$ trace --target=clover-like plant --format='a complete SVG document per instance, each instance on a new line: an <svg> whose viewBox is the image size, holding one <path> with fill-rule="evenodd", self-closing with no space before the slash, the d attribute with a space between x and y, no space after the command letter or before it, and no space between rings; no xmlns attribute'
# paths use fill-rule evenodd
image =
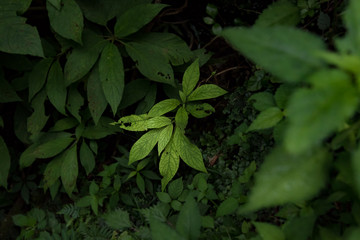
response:
<svg viewBox="0 0 360 240"><path fill-rule="evenodd" d="M181 159L188 165L193 168L200 171L206 172L206 170L200 149L189 140L185 135L185 129L187 125L189 114L197 118L202 118L211 115L215 110L210 104L198 102L201 100L209 99L218 97L228 92L214 84L205 84L195 88L199 80L200 75L198 58L187 68L184 74L182 84L182 88L179 92L180 99L166 99L154 105L147 114L137 115L131 115L120 118L114 125L118 125L123 129L130 131L148 131L135 142L130 151L129 160L129 164L142 159L148 155L157 143L158 149L158 155L160 156L159 169L160 173L163 177L162 182L162 190L164 190L169 181L175 176ZM170 112L175 113L175 117L165 116L165 114L170 115Z"/></svg>

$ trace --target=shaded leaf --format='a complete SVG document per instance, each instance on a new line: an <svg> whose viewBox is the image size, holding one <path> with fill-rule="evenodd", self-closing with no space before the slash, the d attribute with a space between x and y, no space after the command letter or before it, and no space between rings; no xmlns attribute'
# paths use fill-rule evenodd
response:
<svg viewBox="0 0 360 240"><path fill-rule="evenodd" d="M98 124L99 120L106 108L108 103L107 103L101 84L98 67L96 66L92 71L88 79L87 86L87 95L88 105L90 112L96 126Z"/></svg>
<svg viewBox="0 0 360 240"><path fill-rule="evenodd" d="M97 125L93 125L91 124L87 126L86 127L83 132L82 135L84 137L90 139L100 139L112 134L113 134L119 131L118 127L110 125L113 121L112 119L105 117L101 117Z"/></svg>
<svg viewBox="0 0 360 240"><path fill-rule="evenodd" d="M208 116L215 112L215 110L210 104L204 103L199 104L193 103L188 103L190 104L186 104L186 110L193 116L197 118L203 118Z"/></svg>
<svg viewBox="0 0 360 240"><path fill-rule="evenodd" d="M143 5L138 5L129 9L127 9L124 13L117 17L117 19L114 30L117 37L120 38L124 37L136 32L152 20L163 8L168 6L163 4L141 4Z"/></svg>
<svg viewBox="0 0 360 240"><path fill-rule="evenodd" d="M228 198L222 202L217 209L216 214L217 217L228 215L233 213L238 209L239 205L239 201L232 197L230 197Z"/></svg>
<svg viewBox="0 0 360 240"><path fill-rule="evenodd" d="M55 184L56 181L60 178L61 174L61 168L62 164L65 160L66 154L66 152L57 156L52 160L48 163L44 171L44 189L45 191L50 187Z"/></svg>
<svg viewBox="0 0 360 240"><path fill-rule="evenodd" d="M229 28L224 30L221 34L233 47L252 60L256 63L262 66L271 73L285 81L297 82L303 80L305 76L311 73L315 70L323 66L322 61L313 54L324 49L324 44L320 38L309 33L293 28L282 26L267 27L267 28L255 26L249 29L245 28Z"/></svg>
<svg viewBox="0 0 360 240"><path fill-rule="evenodd" d="M275 107L271 107L261 112L260 113L252 123L249 127L247 131L259 130L269 128L275 126L283 117L283 113L279 108Z"/></svg>
<svg viewBox="0 0 360 240"><path fill-rule="evenodd" d="M0 35L2 36L0 39L0 51L16 54L27 54L40 57L44 57L44 55L42 47L41 42L37 29L25 23L26 19L21 17L14 16L8 17L2 17L0 14Z"/></svg>
<svg viewBox="0 0 360 240"><path fill-rule="evenodd" d="M114 115L116 114L119 105L121 101L124 88L124 69L123 65L122 58L116 46L112 43L108 43L103 50L99 62L99 73L101 84L105 97L107 101L111 107Z"/></svg>
<svg viewBox="0 0 360 240"><path fill-rule="evenodd" d="M94 156L92 152L88 146L85 141L83 141L80 148L79 154L81 164L84 168L86 172L87 176L88 175L92 172L95 167L95 160Z"/></svg>
<svg viewBox="0 0 360 240"><path fill-rule="evenodd" d="M293 94L289 102L287 112L289 123L284 141L287 149L294 153L300 153L320 143L325 138L345 122L354 112L358 105L358 98L357 93L351 82L350 76L340 70L326 70L315 73L307 80L313 84L313 88L309 89L299 89Z"/></svg>
<svg viewBox="0 0 360 240"><path fill-rule="evenodd" d="M80 109L84 104L84 99L77 89L76 85L69 88L68 99L67 104L66 106L69 112L77 119L80 124L81 122L81 117L79 113Z"/></svg>
<svg viewBox="0 0 360 240"><path fill-rule="evenodd" d="M105 215L104 217L106 224L114 229L118 230L122 230L126 228L130 228L132 225L131 221L130 221L128 212L125 211L121 209L117 209Z"/></svg>
<svg viewBox="0 0 360 240"><path fill-rule="evenodd" d="M253 222L253 223L255 226L258 233L259 233L263 240L285 240L285 236L281 229L277 226L268 223L258 222Z"/></svg>
<svg viewBox="0 0 360 240"><path fill-rule="evenodd" d="M145 194L145 182L142 176L138 173L136 175L136 183L140 191L144 196Z"/></svg>
<svg viewBox="0 0 360 240"><path fill-rule="evenodd" d="M82 44L83 19L83 16L80 8L74 0L62 0L62 5L61 9L58 9L53 5L47 1L46 6L48 13L49 18L51 27L61 36L65 38L73 40L78 43Z"/></svg>
<svg viewBox="0 0 360 240"><path fill-rule="evenodd" d="M32 101L31 106L34 110L32 114L27 120L27 130L30 134L35 135L37 135L42 130L46 123L49 117L45 115L45 108L44 103L46 99L47 95L45 90L42 90L42 91L38 93Z"/></svg>
<svg viewBox="0 0 360 240"><path fill-rule="evenodd" d="M29 83L29 101L41 90L44 85L46 81L49 70L51 65L54 59L48 58L40 61L36 64L30 74L28 79Z"/></svg>
<svg viewBox="0 0 360 240"><path fill-rule="evenodd" d="M0 171L0 186L7 188L7 180L10 168L11 160L9 152L5 142L4 140L0 135L0 157L1 155L0 162L1 166Z"/></svg>
<svg viewBox="0 0 360 240"><path fill-rule="evenodd" d="M358 56L360 56L360 18L359 14L357 14L360 10L360 2L356 0L350 0L349 3L347 10L345 12L344 19L345 25L347 29L347 33L346 37L348 40L348 45L347 47L351 49L351 51L357 55Z"/></svg>
<svg viewBox="0 0 360 240"><path fill-rule="evenodd" d="M181 237L175 230L171 228L167 225L159 221L153 217L151 217L150 220L151 235L153 240L166 240L170 239L175 240L185 240L185 238Z"/></svg>
<svg viewBox="0 0 360 240"><path fill-rule="evenodd" d="M249 99L249 101L254 100L253 106L256 110L261 111L263 111L271 107L275 107L275 104L274 97L271 93L267 92L259 92L261 93L256 93L252 95Z"/></svg>
<svg viewBox="0 0 360 240"><path fill-rule="evenodd" d="M66 156L62 164L61 169L61 178L65 191L70 197L76 185L76 182L78 174L78 169L77 150L77 146L76 144L66 151Z"/></svg>
<svg viewBox="0 0 360 240"><path fill-rule="evenodd" d="M189 196L181 209L176 225L176 230L186 239L192 240L196 240L198 239L200 235L201 221L201 217L199 209L196 202L193 198L192 196Z"/></svg>
<svg viewBox="0 0 360 240"><path fill-rule="evenodd" d="M72 83L77 81L83 77L89 72L96 62L98 58L106 43L102 37L96 33L90 30L85 29L83 33L83 45L78 47L74 48L71 53L68 57L64 69L65 79L67 87Z"/></svg>
<svg viewBox="0 0 360 240"><path fill-rule="evenodd" d="M176 199L180 196L182 192L184 187L182 178L177 178L179 179L174 180L169 184L168 188L168 192L172 199Z"/></svg>
<svg viewBox="0 0 360 240"><path fill-rule="evenodd" d="M66 115L65 108L67 93L65 85L64 80L63 72L61 67L59 61L55 61L57 62L54 62L49 71L48 77L47 79L46 90L49 100L56 109L61 113L65 115Z"/></svg>
<svg viewBox="0 0 360 240"><path fill-rule="evenodd" d="M17 94L14 90L13 88L4 77L0 68L0 103L17 102L22 100Z"/></svg>
<svg viewBox="0 0 360 240"><path fill-rule="evenodd" d="M144 98L147 93L150 86L150 81L143 79L137 79L132 81L125 85L122 99L120 105L120 109L123 109L139 101L143 98Z"/></svg>
<svg viewBox="0 0 360 240"><path fill-rule="evenodd" d="M281 148L277 148L266 158L255 178L255 185L252 189L250 196L243 210L254 211L261 208L273 206L291 202L297 202L307 200L314 196L326 183L326 173L325 164L329 158L327 152L320 150L314 153L310 153L306 155L300 155L296 156L288 153Z"/></svg>
<svg viewBox="0 0 360 240"><path fill-rule="evenodd" d="M295 26L300 20L300 13L299 8L287 0L282 0L275 2L268 6L259 16L255 23L258 26L265 27L277 25L284 25Z"/></svg>

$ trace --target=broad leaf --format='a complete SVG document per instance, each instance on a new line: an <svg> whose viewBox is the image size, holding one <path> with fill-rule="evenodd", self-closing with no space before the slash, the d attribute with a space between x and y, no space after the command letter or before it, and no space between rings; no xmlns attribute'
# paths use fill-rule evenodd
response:
<svg viewBox="0 0 360 240"><path fill-rule="evenodd" d="M293 26L297 24L300 20L300 12L298 7L293 4L288 0L281 0L276 2L275 2L266 8L259 16L255 23L257 27L258 26L265 27L277 25L286 25Z"/></svg>
<svg viewBox="0 0 360 240"><path fill-rule="evenodd" d="M173 229L169 226L164 223L163 223L158 220L153 216L151 216L150 221L151 236L153 240L170 240L168 239L175 240L184 240L187 238L184 238L181 236Z"/></svg>
<svg viewBox="0 0 360 240"><path fill-rule="evenodd" d="M180 107L177 111L176 116L175 114L175 119L176 127L182 129L183 131L186 127L188 123L188 114L184 107Z"/></svg>
<svg viewBox="0 0 360 240"><path fill-rule="evenodd" d="M151 118L152 117L160 116L173 110L178 106L180 105L180 101L176 99L166 99L154 105L150 110L148 114Z"/></svg>
<svg viewBox="0 0 360 240"><path fill-rule="evenodd" d="M210 104L204 103L199 104L193 103L188 103L190 104L186 104L186 110L193 116L197 118L203 118L208 116L215 112L215 110Z"/></svg>
<svg viewBox="0 0 360 240"><path fill-rule="evenodd" d="M71 134L63 132L61 133L49 135L47 141L43 140L39 143L35 143L28 148L21 154L19 162L21 168L27 167L31 165L36 158L42 159L47 158L54 157L68 147L74 140Z"/></svg>
<svg viewBox="0 0 360 240"><path fill-rule="evenodd" d="M115 25L115 37L121 38L129 35L136 32L152 20L163 8L168 6L163 4L145 4L141 5L138 5L134 7L129 9L121 15L117 17L117 21Z"/></svg>
<svg viewBox="0 0 360 240"><path fill-rule="evenodd" d="M98 124L96 125L89 124L84 130L82 133L82 136L89 139L100 139L112 134L113 134L119 131L118 127L114 126L113 126L110 124L114 121L113 120L107 117L101 117L99 120Z"/></svg>
<svg viewBox="0 0 360 240"><path fill-rule="evenodd" d="M29 101L41 90L44 85L46 81L49 70L51 65L53 61L53 59L49 58L42 60L36 64L30 74L28 79L29 83Z"/></svg>
<svg viewBox="0 0 360 240"><path fill-rule="evenodd" d="M84 24L83 23L83 16L80 8L74 0L62 0L62 5L61 9L58 9L53 5L47 1L46 6L48 13L49 18L51 27L61 36L65 38L73 40L78 43L82 44L82 33Z"/></svg>
<svg viewBox="0 0 360 240"><path fill-rule="evenodd" d="M145 114L141 115L131 115L120 118L116 124L119 124L119 127L129 131L147 131L148 129L148 127L146 121L150 118Z"/></svg>
<svg viewBox="0 0 360 240"><path fill-rule="evenodd" d="M221 203L217 209L216 214L217 217L228 215L233 213L238 209L239 205L239 201L236 199L232 197L230 197Z"/></svg>
<svg viewBox="0 0 360 240"><path fill-rule="evenodd" d="M89 110L96 126L98 124L99 120L106 108L108 103L107 103L101 84L98 67L96 66L92 71L88 79L87 86L87 97Z"/></svg>
<svg viewBox="0 0 360 240"><path fill-rule="evenodd" d="M0 156L1 154L0 162L1 166L0 171L0 186L7 188L7 181L8 175L10 168L11 161L9 152L5 142L3 138L0 135Z"/></svg>
<svg viewBox="0 0 360 240"><path fill-rule="evenodd" d="M136 66L142 74L148 78L153 81L170 84L170 85L174 85L174 74L171 66L168 59L159 52L157 48L150 44L139 42L129 42L125 44L126 51L129 55L134 61Z"/></svg>
<svg viewBox="0 0 360 240"><path fill-rule="evenodd" d="M159 168L160 174L164 177L161 181L162 189L163 192L166 186L175 175L179 167L180 158L179 157L179 152L178 154L176 143L174 142L174 138L172 138L166 147L164 151L161 156L159 164Z"/></svg>
<svg viewBox="0 0 360 240"><path fill-rule="evenodd" d="M66 151L66 156L63 162L62 161L61 172L61 178L65 191L70 197L76 185L76 182L78 174L78 167L77 150L77 146L76 144Z"/></svg>
<svg viewBox="0 0 360 240"><path fill-rule="evenodd" d="M247 131L259 130L273 127L274 126L280 121L281 121L283 117L283 113L279 108L275 107L271 107L261 112L260 113L252 123L249 127Z"/></svg>
<svg viewBox="0 0 360 240"><path fill-rule="evenodd" d="M61 113L65 115L66 115L65 108L67 93L65 85L63 72L61 67L59 61L55 61L57 62L54 62L49 71L46 87L47 94L50 101L55 108Z"/></svg>
<svg viewBox="0 0 360 240"><path fill-rule="evenodd" d="M173 131L173 125L171 124L162 129L159 134L158 147L158 155L160 155L165 148L169 142L171 138Z"/></svg>
<svg viewBox="0 0 360 240"><path fill-rule="evenodd" d="M145 183L144 179L139 172L138 174L137 172L136 177L136 183L138 188L143 195L145 195Z"/></svg>
<svg viewBox="0 0 360 240"><path fill-rule="evenodd" d="M139 101L146 96L147 93L150 87L150 81L143 79L137 79L132 81L125 85L124 91L121 103L120 104L120 109L123 109Z"/></svg>
<svg viewBox="0 0 360 240"><path fill-rule="evenodd" d="M106 224L112 228L120 231L126 228L130 228L132 225L131 221L130 221L128 212L125 211L120 209L115 209L117 210L111 211L112 212L106 214L104 217Z"/></svg>
<svg viewBox="0 0 360 240"><path fill-rule="evenodd" d="M301 89L296 91L291 98L288 105L287 113L290 123L286 133L284 142L288 150L294 153L300 153L320 143L325 138L340 126L353 114L357 107L358 103L358 95L351 82L350 76L343 72L338 70L324 70L314 74L307 80L313 84L313 88L309 89Z"/></svg>
<svg viewBox="0 0 360 240"><path fill-rule="evenodd" d="M320 38L309 33L293 28L282 26L267 27L267 28L255 26L251 28L229 28L222 31L221 35L236 49L259 65L263 66L266 70L285 81L297 82L303 80L305 76L311 73L315 70L323 66L322 61L314 55L317 51L321 51L325 48L324 44Z"/></svg>
<svg viewBox="0 0 360 240"><path fill-rule="evenodd" d="M2 36L0 39L0 51L16 54L27 54L40 57L44 57L44 55L42 47L41 42L37 29L25 23L26 19L25 18L13 16L14 17L2 17L0 12L0 35Z"/></svg>
<svg viewBox="0 0 360 240"><path fill-rule="evenodd" d="M31 0L2 0L2 2L0 8L0 17L16 16L16 14L21 15L28 9L31 3Z"/></svg>
<svg viewBox="0 0 360 240"><path fill-rule="evenodd" d="M255 222L252 224L254 224L258 233L259 233L263 240L285 240L285 236L281 229L277 226L267 223L259 222Z"/></svg>
<svg viewBox="0 0 360 240"><path fill-rule="evenodd" d="M14 90L13 88L4 77L0 67L0 103L17 102L22 100L17 94Z"/></svg>
<svg viewBox="0 0 360 240"><path fill-rule="evenodd" d="M33 99L31 103L31 107L33 108L33 112L31 116L27 118L27 130L30 134L35 135L37 135L42 130L46 123L49 117L45 115L45 107L44 103L46 99L47 96L45 90L43 90L37 94Z"/></svg>
<svg viewBox="0 0 360 240"><path fill-rule="evenodd" d="M188 96L187 100L190 101L195 101L209 99L218 97L223 95L227 93L228 92L221 88L216 85L212 84L206 84L197 88Z"/></svg>
<svg viewBox="0 0 360 240"><path fill-rule="evenodd" d="M170 118L162 116L157 116L159 117L154 117L147 120L146 123L147 128L151 129L154 128L161 128L172 124L172 122Z"/></svg>
<svg viewBox="0 0 360 240"><path fill-rule="evenodd" d="M84 99L80 93L79 92L76 86L71 86L69 90L68 97L67 105L66 106L68 111L77 119L80 124L81 122L81 117L79 113L80 109L84 104Z"/></svg>
<svg viewBox="0 0 360 240"><path fill-rule="evenodd" d="M95 167L95 160L94 156L92 152L84 140L83 141L81 145L79 154L81 164L84 168L86 172L87 176L88 175L92 172Z"/></svg>
<svg viewBox="0 0 360 240"><path fill-rule="evenodd" d="M146 133L136 141L130 150L129 161L129 165L136 161L140 160L146 157L151 151L155 146L158 141L160 130L154 129Z"/></svg>
<svg viewBox="0 0 360 240"><path fill-rule="evenodd" d="M184 188L184 186L182 178L178 178L178 179L171 181L171 182L168 187L168 192L171 198L173 199L177 199L181 194Z"/></svg>
<svg viewBox="0 0 360 240"><path fill-rule="evenodd" d="M252 95L249 99L249 101L254 101L253 106L256 110L261 111L263 111L271 107L275 107L275 104L274 97L271 93L267 92L259 92L261 93L256 93Z"/></svg>
<svg viewBox="0 0 360 240"><path fill-rule="evenodd" d="M183 76L182 86L184 94L187 96L193 91L195 87L199 80L200 76L199 63L199 59L196 59L186 70Z"/></svg>
<svg viewBox="0 0 360 240"><path fill-rule="evenodd" d="M349 42L350 46L348 46L353 52L355 54L360 57L360 17L358 13L360 10L360 2L356 0L350 0L349 3L347 10L345 12L344 19L345 25L348 31L347 32L348 44Z"/></svg>
<svg viewBox="0 0 360 240"><path fill-rule="evenodd" d="M124 69L123 65L122 58L117 47L113 43L108 43L103 50L99 62L99 71L100 79L102 87L105 97L107 101L111 107L114 115L116 114L119 105L121 101L124 88Z"/></svg>
<svg viewBox="0 0 360 240"><path fill-rule="evenodd" d="M80 46L73 49L71 53L68 57L65 66L64 70L66 85L70 85L72 83L77 81L83 77L89 72L96 62L101 52L105 45L104 39L99 35L92 31L88 30L84 30L83 35L83 46Z"/></svg>
<svg viewBox="0 0 360 240"><path fill-rule="evenodd" d="M192 240L196 240L200 237L201 219L199 208L196 202L193 198L192 196L189 196L186 201L181 210L178 217L176 225L176 230L186 239Z"/></svg>
<svg viewBox="0 0 360 240"><path fill-rule="evenodd" d="M61 174L61 168L63 161L65 161L66 156L66 152L63 153L57 156L47 164L47 165L44 172L44 189L45 191L54 184L60 178Z"/></svg>
<svg viewBox="0 0 360 240"><path fill-rule="evenodd" d="M157 85L153 83L151 83L145 96L143 100L139 102L135 111L135 114L144 114L148 112L155 104L157 92Z"/></svg>
<svg viewBox="0 0 360 240"><path fill-rule="evenodd" d="M286 84L282 84L282 85L278 87L275 93L274 98L277 106L281 109L285 109L287 106L288 101L293 92L295 88L290 85Z"/></svg>
<svg viewBox="0 0 360 240"><path fill-rule="evenodd" d="M182 130L178 128L175 129L174 140L176 148L176 149L182 160L189 166L195 169L200 171L207 172L204 163L202 155L200 150L196 145L192 144L189 140L184 134Z"/></svg>
<svg viewBox="0 0 360 240"><path fill-rule="evenodd" d="M266 158L255 178L255 185L252 189L250 196L247 203L243 209L247 211L254 211L261 208L279 205L291 202L298 202L310 199L326 184L326 174L325 165L329 158L328 153L322 150L304 155L291 155L281 148L277 148Z"/></svg>

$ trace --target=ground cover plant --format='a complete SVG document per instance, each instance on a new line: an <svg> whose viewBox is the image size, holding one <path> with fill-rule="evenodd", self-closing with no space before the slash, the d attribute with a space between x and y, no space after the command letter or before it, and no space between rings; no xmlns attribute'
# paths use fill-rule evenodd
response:
<svg viewBox="0 0 360 240"><path fill-rule="evenodd" d="M0 239L254 239L273 240L342 239L351 240L360 238L359 121L360 48L360 2L356 0L342 1L328 0L208 1L94 0L3 0L0 8Z"/></svg>

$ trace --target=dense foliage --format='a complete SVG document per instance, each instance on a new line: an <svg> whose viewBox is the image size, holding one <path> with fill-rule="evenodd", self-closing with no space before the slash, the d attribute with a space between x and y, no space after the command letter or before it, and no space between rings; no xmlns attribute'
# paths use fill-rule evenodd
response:
<svg viewBox="0 0 360 240"><path fill-rule="evenodd" d="M1 0L0 12L0 239L220 239L307 240L360 239L360 168L359 129L360 51L360 1L311 0L243 1L207 1L94 0Z"/></svg>

